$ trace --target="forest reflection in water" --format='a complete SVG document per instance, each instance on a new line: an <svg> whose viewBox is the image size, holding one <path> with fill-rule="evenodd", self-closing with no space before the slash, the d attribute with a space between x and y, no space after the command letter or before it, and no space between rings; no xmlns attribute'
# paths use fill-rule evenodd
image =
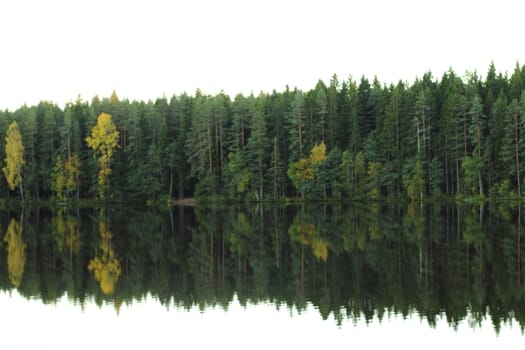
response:
<svg viewBox="0 0 525 350"><path fill-rule="evenodd" d="M0 221L3 238L0 250L0 268L0 290L8 291L16 290L23 298L40 300L45 304L67 298L80 307L91 299L100 305L110 304L118 310L123 305L132 305L150 295L163 305L188 310L197 308L203 311L219 307L227 311L235 297L240 305L270 304L295 310L299 313L313 307L322 318L340 325L347 319L371 321L396 316L408 318L418 314L431 327L444 318L452 330L465 321L473 328L489 320L497 333L503 325L513 322L523 330L525 323L525 291L523 277L522 207L507 202L482 206L427 205L407 207L375 203L368 206L346 205L313 205L298 207L177 207L169 209L88 209L72 210L27 209L22 212L3 212Z"/></svg>

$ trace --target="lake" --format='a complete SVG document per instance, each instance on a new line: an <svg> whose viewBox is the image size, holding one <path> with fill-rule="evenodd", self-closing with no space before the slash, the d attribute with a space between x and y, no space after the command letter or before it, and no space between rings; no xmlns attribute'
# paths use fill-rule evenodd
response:
<svg viewBox="0 0 525 350"><path fill-rule="evenodd" d="M523 271L522 208L515 203L502 202L488 205L401 205L374 203L368 205L342 204L334 205L221 207L127 208L56 210L41 208L0 212L0 327L4 335L3 346L10 349L32 349L36 348L77 349L142 347L155 348L196 347L242 348L356 346L386 347L401 343L406 348L441 348L445 346L514 346L524 341L525 313L525 292Z"/></svg>

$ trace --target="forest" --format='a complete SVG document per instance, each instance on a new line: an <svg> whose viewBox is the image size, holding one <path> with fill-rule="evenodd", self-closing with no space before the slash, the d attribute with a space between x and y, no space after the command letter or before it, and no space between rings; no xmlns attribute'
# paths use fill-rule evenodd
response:
<svg viewBox="0 0 525 350"><path fill-rule="evenodd" d="M428 72L410 84L402 81L389 85L362 77L357 81L350 77L341 82L335 74L327 84L320 80L309 92L287 87L283 90L231 97L222 92L212 96L198 90L192 95L185 93L145 102L119 98L115 91L108 97L95 97L89 102L79 97L62 108L49 101L0 113L0 157L5 181L0 181L0 192L6 198L69 200L83 198L103 198L116 201L166 200L189 197L247 201L279 200L285 198L299 198L312 200L406 198L410 201L419 201L430 196L471 196L483 198L521 198L525 164L525 66L516 65L512 73L499 73L492 62L484 79L474 71L459 75L450 68L440 79Z"/></svg>

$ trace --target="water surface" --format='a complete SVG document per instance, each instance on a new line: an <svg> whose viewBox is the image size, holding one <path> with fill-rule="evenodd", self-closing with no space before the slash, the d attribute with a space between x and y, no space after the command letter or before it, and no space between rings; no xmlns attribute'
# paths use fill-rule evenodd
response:
<svg viewBox="0 0 525 350"><path fill-rule="evenodd" d="M391 346L393 342L403 342L408 348L427 347L519 344L523 339L525 312L522 264L523 254L521 207L506 203L488 206L397 206L389 205L355 206L255 207L146 209L105 209L59 210L37 209L3 213L0 217L0 227L4 233L0 253L0 324L10 349L35 348L44 343L57 348L92 348L98 345L167 348L218 344L235 348L263 348L279 346Z"/></svg>

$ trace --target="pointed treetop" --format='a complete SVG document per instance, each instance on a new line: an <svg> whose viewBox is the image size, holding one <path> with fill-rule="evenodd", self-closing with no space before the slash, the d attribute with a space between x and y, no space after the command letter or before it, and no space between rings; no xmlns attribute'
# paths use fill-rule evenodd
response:
<svg viewBox="0 0 525 350"><path fill-rule="evenodd" d="M115 89L114 88L110 97L110 100L111 104L115 104L119 103L119 99L116 93Z"/></svg>

